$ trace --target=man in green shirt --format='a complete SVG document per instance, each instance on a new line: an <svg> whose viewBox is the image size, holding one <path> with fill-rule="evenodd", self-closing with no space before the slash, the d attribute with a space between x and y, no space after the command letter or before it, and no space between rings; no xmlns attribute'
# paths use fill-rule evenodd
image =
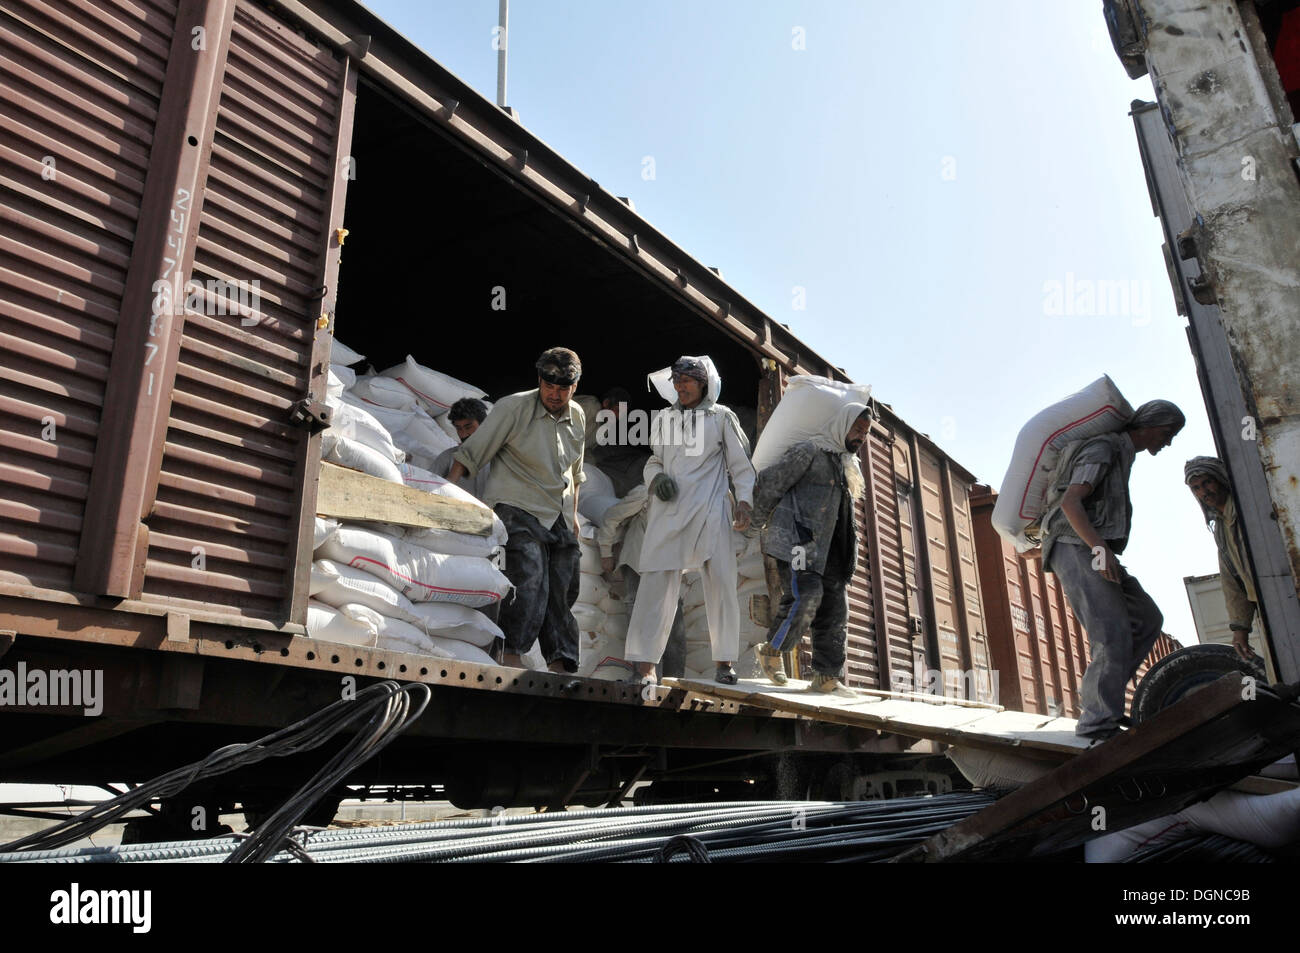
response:
<svg viewBox="0 0 1300 953"><path fill-rule="evenodd" d="M550 348L536 362L539 388L503 397L455 453L448 477L453 483L492 462L482 498L502 519L508 534L503 571L515 588L513 598L501 606L498 622L507 640L503 664L522 668L522 658L538 639L550 670L575 672L578 664L578 626L570 610L578 596L580 552L575 534L578 484L582 482L585 417L580 407L570 401L582 370L577 354L566 348Z"/></svg>

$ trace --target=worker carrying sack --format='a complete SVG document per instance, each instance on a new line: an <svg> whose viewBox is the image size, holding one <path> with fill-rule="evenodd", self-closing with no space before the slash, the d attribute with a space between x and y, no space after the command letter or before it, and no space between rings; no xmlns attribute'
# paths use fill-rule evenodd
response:
<svg viewBox="0 0 1300 953"><path fill-rule="evenodd" d="M871 386L839 382L816 376L798 375L790 378L784 393L763 429L752 457L753 467L759 472L775 464L790 447L817 436L846 404L855 403L870 405Z"/></svg>
<svg viewBox="0 0 1300 953"><path fill-rule="evenodd" d="M1061 452L1069 443L1121 430L1134 414L1133 409L1108 376L1103 376L1078 392L1039 412L1020 430L992 515L992 522L996 530L1016 547L1018 553L1038 547L1038 519L1042 516L1052 473L1056 470Z"/></svg>

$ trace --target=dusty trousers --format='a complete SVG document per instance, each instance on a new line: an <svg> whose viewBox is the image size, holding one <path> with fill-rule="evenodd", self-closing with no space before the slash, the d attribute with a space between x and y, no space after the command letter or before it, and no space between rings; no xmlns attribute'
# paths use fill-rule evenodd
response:
<svg viewBox="0 0 1300 953"><path fill-rule="evenodd" d="M665 652L679 600L682 570L642 571L636 600L629 622L625 653L626 661L659 663ZM731 559L712 559L705 561L700 571L705 599L705 607L714 661L736 662L739 649L739 611L734 554Z"/></svg>
<svg viewBox="0 0 1300 953"><path fill-rule="evenodd" d="M781 582L781 599L768 633L768 644L775 651L788 652L796 649L805 632L811 631L812 665L815 673L840 677L845 661L846 627L848 612L846 587L849 579L843 574L844 564L833 547L822 575L810 570L794 570L789 562L777 560L778 571Z"/></svg>
<svg viewBox="0 0 1300 953"><path fill-rule="evenodd" d="M498 619L509 652L524 655L538 639L547 664L562 659L567 672L575 672L578 666L578 625L570 610L578 597L580 549L562 514L547 531L535 517L523 510L501 502L495 508L508 533L503 572L515 588L512 596L502 603Z"/></svg>
<svg viewBox="0 0 1300 953"><path fill-rule="evenodd" d="M1086 735L1115 728L1124 713L1126 687L1160 635L1163 618L1161 611L1137 580L1121 567L1122 582L1118 584L1108 581L1092 567L1093 553L1088 546L1060 543L1053 548L1050 556L1051 570L1057 574L1071 606L1088 635L1091 658L1080 687L1080 715L1075 734Z"/></svg>
<svg viewBox="0 0 1300 953"><path fill-rule="evenodd" d="M685 673L686 641L682 606L679 598L666 645L659 668L659 674L663 677L682 677ZM621 567L626 589L625 604L635 605L640 583L640 574L626 564Z"/></svg>

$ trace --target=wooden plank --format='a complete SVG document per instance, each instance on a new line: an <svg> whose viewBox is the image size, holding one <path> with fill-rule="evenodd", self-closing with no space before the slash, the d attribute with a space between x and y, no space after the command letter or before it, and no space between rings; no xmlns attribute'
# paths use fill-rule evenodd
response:
<svg viewBox="0 0 1300 953"><path fill-rule="evenodd" d="M1058 758L1073 755L1088 747L1087 741L1073 736L1073 721L1004 710L996 706L978 703L935 702L934 696L863 691L857 699L815 695L804 690L808 683L795 680L781 687L754 680L742 680L735 686L723 686L706 680L664 679L664 684L702 694L744 703L753 707L800 715L822 721L853 726L945 743L996 750L1029 749ZM1041 728L1051 725L1050 732ZM987 723L989 730L980 729Z"/></svg>
<svg viewBox="0 0 1300 953"><path fill-rule="evenodd" d="M1092 825L1097 807L1105 808L1108 831L1117 831L1176 811L1238 781L1285 753L1300 733L1300 712L1271 696L1249 697L1243 688L1243 676L1233 672L1169 707L1135 728L1078 754L1060 767L998 800L995 804L902 853L896 860L927 861L996 859L1003 861L1053 853L1097 836Z"/></svg>
<svg viewBox="0 0 1300 953"><path fill-rule="evenodd" d="M491 534L493 524L491 511L484 505L450 498L414 489L330 463L322 463L316 509L318 515L342 519L385 522L408 526L445 529L482 536Z"/></svg>

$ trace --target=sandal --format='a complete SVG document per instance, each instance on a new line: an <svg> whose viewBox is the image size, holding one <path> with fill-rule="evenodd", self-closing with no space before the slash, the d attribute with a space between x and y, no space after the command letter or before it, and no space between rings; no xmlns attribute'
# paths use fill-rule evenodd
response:
<svg viewBox="0 0 1300 953"><path fill-rule="evenodd" d="M719 684L726 685L736 685L738 681L738 677L734 669L730 663L721 663L716 666L714 681Z"/></svg>

